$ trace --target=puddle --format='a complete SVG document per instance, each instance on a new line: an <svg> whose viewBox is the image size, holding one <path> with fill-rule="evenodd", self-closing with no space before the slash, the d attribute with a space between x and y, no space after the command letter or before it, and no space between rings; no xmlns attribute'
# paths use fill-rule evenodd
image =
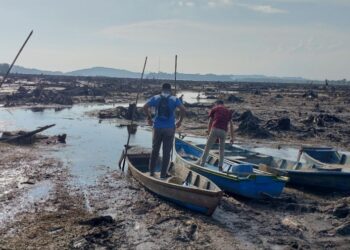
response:
<svg viewBox="0 0 350 250"><path fill-rule="evenodd" d="M47 200L53 188L53 184L49 181L43 181L38 183L37 183L32 186L22 194L16 197L12 200L4 205L4 207L1 207L0 220L0 228L6 224L4 222L13 221L16 215L17 214L23 211L26 211L33 207L36 202L43 202ZM13 203L17 203L14 207Z"/></svg>
<svg viewBox="0 0 350 250"><path fill-rule="evenodd" d="M29 190L27 194L27 200L34 203L35 201L44 200L48 198L49 196L49 194L53 187L53 184L49 181L43 181L36 184L30 189Z"/></svg>
<svg viewBox="0 0 350 250"><path fill-rule="evenodd" d="M184 91L180 91L177 93L177 97L179 97L182 95L184 95L183 98L184 101L188 103L208 103L213 102L213 100L207 99L206 98L205 94L202 92ZM201 99L196 98L198 97L198 93L200 98Z"/></svg>

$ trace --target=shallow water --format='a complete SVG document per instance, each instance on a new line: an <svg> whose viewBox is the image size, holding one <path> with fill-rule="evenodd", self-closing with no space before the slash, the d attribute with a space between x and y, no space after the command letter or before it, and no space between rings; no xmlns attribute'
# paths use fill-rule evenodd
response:
<svg viewBox="0 0 350 250"><path fill-rule="evenodd" d="M11 221L15 218L16 214L27 210L31 208L35 203L39 202L43 202L49 198L50 193L53 189L53 184L49 181L44 181L36 183L32 186L28 184L28 190L22 195L14 197L16 206L13 206L13 203L8 204L4 204L1 209L0 218L0 229L4 226L6 222Z"/></svg>
<svg viewBox="0 0 350 250"><path fill-rule="evenodd" d="M207 97L203 94L205 93L199 92L199 93L191 91L181 91L177 93L177 97L181 97L182 94L183 96L183 101L189 103L198 103L196 102L203 103L207 103L214 102L214 100L208 99L205 98ZM198 100L198 93L200 98Z"/></svg>
<svg viewBox="0 0 350 250"><path fill-rule="evenodd" d="M32 130L38 127L50 124L56 124L56 126L45 131L44 133L50 135L67 133L67 144L54 151L53 154L59 156L64 162L68 164L71 174L75 177L73 181L77 184L89 185L94 183L98 177L106 173L107 169L118 169L117 163L121 153L127 140L128 135L126 129L118 127L111 121L101 122L96 118L85 115L86 112L98 109L110 108L114 105L75 105L71 108L58 111L52 109L46 109L41 112L34 112L29 109L22 109L18 108L14 109L0 109L0 115L2 122L0 125L0 131L21 129L28 130ZM151 146L151 133L144 129L140 128L135 135L131 137L130 144L132 145Z"/></svg>
<svg viewBox="0 0 350 250"><path fill-rule="evenodd" d="M45 131L44 133L50 135L67 133L67 144L63 145L58 148L52 149L52 153L60 158L69 166L70 172L74 177L73 184L82 185L93 185L98 178L103 175L109 170L118 169L117 164L127 139L128 134L125 127L119 127L111 120L107 120L100 122L97 118L86 115L86 113L93 110L110 108L116 106L111 104L105 105L93 104L95 105L74 105L73 107L61 110L50 109L46 109L40 112L35 112L30 109L16 108L0 108L0 131L24 129L25 130L32 130L38 127L50 124L56 124L56 126ZM285 147L281 149L262 147L249 148L257 152L264 153L278 157L291 160L297 160L298 149ZM152 136L150 130L145 128L140 127L135 135L131 136L130 144L146 147L151 147L151 142ZM206 138L188 136L184 139L197 143L206 143Z"/></svg>

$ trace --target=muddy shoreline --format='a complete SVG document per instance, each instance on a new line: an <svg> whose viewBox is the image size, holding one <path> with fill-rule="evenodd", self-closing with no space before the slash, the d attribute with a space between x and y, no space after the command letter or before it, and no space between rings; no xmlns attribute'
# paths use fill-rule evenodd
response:
<svg viewBox="0 0 350 250"><path fill-rule="evenodd" d="M94 184L83 187L72 185L71 178L63 164L56 159L38 156L42 150L39 146L31 147L1 145L1 178L8 174L6 166L19 173L26 166L22 174L16 173L24 180L18 183L18 178L11 180L1 188L7 192L1 198L1 210L12 213L13 217L1 218L7 223L1 223L0 234L1 249L22 249L29 245L34 249L92 249L100 248L145 249L180 249L325 249L331 248L347 249L350 243L349 237L350 231L349 221L350 207L350 199L346 194L336 193L325 193L287 187L280 198L257 201L226 195L212 217L196 214L160 199L146 190L126 173L111 169ZM43 188L48 193L31 200L25 199L28 190L44 182ZM14 165L11 156L14 151L21 159L20 164ZM19 207L23 208L16 212L12 210ZM46 188L49 181L51 188Z"/></svg>
<svg viewBox="0 0 350 250"><path fill-rule="evenodd" d="M115 167L106 167L106 172L93 182L83 185L77 185L67 163L52 155L52 151L60 151L64 145L37 143L31 146L0 144L0 249L110 249L321 249L348 249L350 242L350 200L348 194L323 192L292 187L287 187L280 198L255 201L226 195L212 217L190 212L160 199L146 190L126 173L122 173ZM211 83L179 82L179 89L201 93L200 104L195 100L187 105L188 115L181 130L183 134L206 135L207 112L213 99L224 98L227 104L235 111L236 142L249 145L259 144L274 147L289 145L296 147L302 144L334 146L349 152L350 132L347 125L350 121L348 92L350 88L346 86L254 84L244 83ZM110 110L114 113L118 105L134 99L137 91L138 81L134 79L16 76L10 80L0 94L1 103L13 108L25 106L37 109L51 107L58 109L80 103L110 103L116 105ZM147 91L143 93L141 102L156 93L162 81L147 80ZM128 123L125 117L109 118L107 110L104 117L99 117L99 112L88 113L91 117L116 124ZM144 119L141 115L137 123L144 126ZM65 103L65 99L55 96L65 96L71 104ZM226 91L217 93L218 86ZM255 131L265 131L264 137Z"/></svg>

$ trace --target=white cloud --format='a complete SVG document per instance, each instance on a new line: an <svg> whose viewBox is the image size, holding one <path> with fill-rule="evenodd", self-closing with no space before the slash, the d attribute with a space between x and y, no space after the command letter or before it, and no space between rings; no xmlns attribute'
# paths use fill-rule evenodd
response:
<svg viewBox="0 0 350 250"><path fill-rule="evenodd" d="M210 1L207 3L209 7L215 7L216 5L216 3L212 1Z"/></svg>
<svg viewBox="0 0 350 250"><path fill-rule="evenodd" d="M193 2L189 1L184 4L188 7L192 7L196 4Z"/></svg>
<svg viewBox="0 0 350 250"><path fill-rule="evenodd" d="M181 7L194 7L195 5L196 4L192 1L178 1L178 5Z"/></svg>
<svg viewBox="0 0 350 250"><path fill-rule="evenodd" d="M291 4L324 4L341 5L349 5L350 3L350 1L348 0L331 0L333 1L325 0L270 0L270 2L286 3Z"/></svg>
<svg viewBox="0 0 350 250"><path fill-rule="evenodd" d="M232 5L233 3L233 1L231 0L209 0L208 2L207 0L207 5L211 7L219 6Z"/></svg>
<svg viewBox="0 0 350 250"><path fill-rule="evenodd" d="M257 12L268 14L276 14L287 13L287 11L279 8L274 7L270 5L252 4L248 4L247 2L236 0L235 1L231 0L193 0L191 1L180 1L179 0L178 5L182 7L186 6L188 7L192 7L196 5L199 6L208 6L212 8L217 7L226 7L230 6L233 7L244 8Z"/></svg>
<svg viewBox="0 0 350 250"><path fill-rule="evenodd" d="M274 14L287 13L287 11L282 9L276 8L269 5L253 5L243 4L239 4L240 6L245 7L249 9L254 11L263 13L268 14Z"/></svg>

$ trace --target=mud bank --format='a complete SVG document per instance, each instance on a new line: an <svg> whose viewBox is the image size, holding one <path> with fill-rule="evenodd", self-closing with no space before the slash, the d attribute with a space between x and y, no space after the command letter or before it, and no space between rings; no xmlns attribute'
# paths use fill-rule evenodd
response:
<svg viewBox="0 0 350 250"><path fill-rule="evenodd" d="M87 185L78 185L72 181L73 176L69 174L68 168L57 160L38 155L44 151L38 147L31 148L7 145L1 145L1 153L0 175L2 179L1 190L1 211L5 211L1 217L0 242L0 249L22 249L30 246L35 249L96 249L100 248L115 249L243 249L322 249L326 248L347 249L350 243L349 217L350 211L350 200L346 195L335 193L317 193L306 190L286 188L281 198L256 201L226 195L212 217L196 214L160 199L146 190L126 173L110 169L95 181Z"/></svg>
<svg viewBox="0 0 350 250"><path fill-rule="evenodd" d="M348 126L350 122L349 97L350 86L344 85L336 85L257 83L234 83L178 81L178 94L183 95L187 109L187 117L180 132L198 135L206 135L207 124L207 115L212 103L215 99L223 99L234 112L236 118L250 111L257 119L253 120L235 120L236 131L236 140L246 142L257 140L263 143L298 145L303 144L336 146L349 152L350 138L350 131ZM0 92L0 103L11 106L52 105L68 105L80 103L107 103L116 104L133 102L139 90L139 79L126 79L95 77L35 76L16 75L9 79ZM153 95L158 93L163 80L146 79L140 97L141 103ZM123 110L117 107L104 111L95 113L102 119L116 118L121 119L128 118Z"/></svg>

